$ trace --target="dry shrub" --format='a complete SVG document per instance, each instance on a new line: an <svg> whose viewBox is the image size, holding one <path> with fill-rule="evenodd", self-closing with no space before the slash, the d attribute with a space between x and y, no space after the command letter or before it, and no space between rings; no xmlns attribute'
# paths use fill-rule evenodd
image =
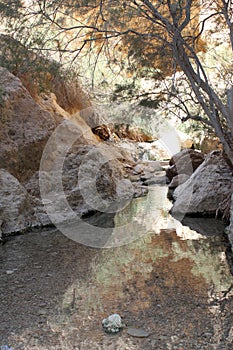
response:
<svg viewBox="0 0 233 350"><path fill-rule="evenodd" d="M41 92L51 92L55 94L57 98L57 103L66 111L71 114L73 114L81 110L91 106L87 93L84 92L76 75L71 72L63 72L61 66L56 61L49 60L38 53L32 52L16 40L7 35L0 35L0 44L1 42L0 57L1 65L9 70L13 74L18 77L34 99L37 99Z"/></svg>

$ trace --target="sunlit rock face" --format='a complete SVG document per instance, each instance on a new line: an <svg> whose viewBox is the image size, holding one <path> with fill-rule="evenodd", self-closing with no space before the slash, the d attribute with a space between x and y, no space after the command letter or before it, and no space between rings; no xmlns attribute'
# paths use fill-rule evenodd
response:
<svg viewBox="0 0 233 350"><path fill-rule="evenodd" d="M177 187L173 195L175 202L172 208L172 213L201 214L214 215L219 212L224 215L227 215L229 211L229 202L232 189L232 172L222 155L222 151L214 151L208 155L205 160L185 183Z"/></svg>
<svg viewBox="0 0 233 350"><path fill-rule="evenodd" d="M40 107L32 98L28 91L23 86L20 80L10 73L4 68L0 68L0 128L0 161L1 167L6 169L20 180L29 177L34 171L38 169L41 156L46 142L56 126L55 120L51 114Z"/></svg>
<svg viewBox="0 0 233 350"><path fill-rule="evenodd" d="M4 68L0 68L0 167L7 171L8 176L4 176L4 186L2 185L1 199L4 204L4 212L1 216L5 233L21 231L28 227L38 225L45 225L50 223L41 200L41 183L45 185L45 191L49 194L49 185L53 186L53 192L59 215L65 219L70 218L61 216L63 208L60 195L66 198L71 209L79 210L99 209L100 203L105 207L116 197L130 194L132 197L134 190L130 181L120 181L124 176L125 162L131 161L124 151L104 144L98 136L94 135L90 127L84 119L78 114L73 117L59 105L55 95L44 95L37 103L19 79L10 73ZM20 214L20 216L15 208L11 210L6 204L11 205L15 192ZM9 191L5 190L6 183L9 179ZM39 184L39 169L41 172L42 182ZM12 219L6 225L7 215ZM63 185L56 191L57 183ZM36 215L31 216L32 208Z"/></svg>

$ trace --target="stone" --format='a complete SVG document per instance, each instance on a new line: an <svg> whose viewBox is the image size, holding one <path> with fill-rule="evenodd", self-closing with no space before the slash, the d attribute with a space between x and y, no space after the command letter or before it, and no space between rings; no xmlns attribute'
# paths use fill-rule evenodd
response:
<svg viewBox="0 0 233 350"><path fill-rule="evenodd" d="M57 124L52 114L45 110L35 102L20 80L4 68L0 67L0 88L2 92L2 101L0 107L0 161L1 167L7 169L9 172L20 180L28 178L32 175L34 171L38 170L43 149L49 137L55 128Z"/></svg>
<svg viewBox="0 0 233 350"><path fill-rule="evenodd" d="M52 152L48 152L48 158L40 171L35 173L24 185L29 194L34 198L35 212L37 219L42 225L46 225L50 224L50 220L43 207L43 203L49 211L54 207L56 208L56 221L68 220L73 217L73 211L78 214L86 213L92 210L99 210L103 211L108 210L111 205L115 206L122 205L121 201L128 201L134 196L144 194L145 190L137 186L132 184L130 180L124 178L124 165L117 159L121 157L120 149L116 149L111 146L103 144L99 148L94 145L86 145L79 139L80 143L71 148L62 162L62 188L59 187L57 168L59 162L59 149L57 152L58 161L52 156ZM43 202L41 199L41 188L43 195ZM65 196L67 202L61 199ZM62 151L61 142L60 144L60 151ZM39 187L42 183L42 188Z"/></svg>
<svg viewBox="0 0 233 350"><path fill-rule="evenodd" d="M164 176L164 172L159 172L161 173L154 174L154 176L150 178L143 182L143 184L147 186L158 185L166 185L167 182L167 178L165 174Z"/></svg>
<svg viewBox="0 0 233 350"><path fill-rule="evenodd" d="M1 345L0 350L13 350L13 348L11 347L6 346L8 345Z"/></svg>
<svg viewBox="0 0 233 350"><path fill-rule="evenodd" d="M148 172L162 171L163 169L159 161L144 161L141 163L147 173Z"/></svg>
<svg viewBox="0 0 233 350"><path fill-rule="evenodd" d="M140 159L144 159L145 157L149 160L155 161L158 160L168 159L170 158L170 154L166 149L162 143L158 140L150 143L146 142L139 142L138 145L138 151L139 157Z"/></svg>
<svg viewBox="0 0 233 350"><path fill-rule="evenodd" d="M232 171L225 161L221 151L214 151L208 155L205 160L196 170L188 180L176 188L173 194L175 202L172 208L172 213L179 213L201 215L214 215L219 212L226 215L221 209L227 198L230 200L230 195L232 192Z"/></svg>
<svg viewBox="0 0 233 350"><path fill-rule="evenodd" d="M146 338L150 336L150 333L141 328L135 328L131 327L127 329L127 334L129 334L131 336L141 338Z"/></svg>
<svg viewBox="0 0 233 350"><path fill-rule="evenodd" d="M107 125L103 124L98 126L97 126L93 128L92 127L92 131L96 136L97 134L100 138L101 139L105 141L109 139L111 134L110 130Z"/></svg>
<svg viewBox="0 0 233 350"><path fill-rule="evenodd" d="M185 174L181 174L174 176L168 187L171 189L175 189L177 187L182 184L189 179L189 175Z"/></svg>
<svg viewBox="0 0 233 350"><path fill-rule="evenodd" d="M2 224L1 226L2 234L3 236L10 233L22 231L30 228L32 224L35 224L36 219L34 213L34 204L32 199L26 190L19 182L16 178L4 169L0 169L0 196L1 200L0 207L0 215Z"/></svg>
<svg viewBox="0 0 233 350"><path fill-rule="evenodd" d="M191 176L194 171L201 165L204 160L204 156L201 152L191 149L185 149L180 152L174 155L171 159L169 163L169 167L166 170L166 174L169 180L171 181L173 177L177 176L179 174L186 174L190 176Z"/></svg>
<svg viewBox="0 0 233 350"><path fill-rule="evenodd" d="M107 318L102 320L102 326L105 331L105 332L114 334L119 332L124 326L124 325L122 322L120 315L116 314L112 314Z"/></svg>

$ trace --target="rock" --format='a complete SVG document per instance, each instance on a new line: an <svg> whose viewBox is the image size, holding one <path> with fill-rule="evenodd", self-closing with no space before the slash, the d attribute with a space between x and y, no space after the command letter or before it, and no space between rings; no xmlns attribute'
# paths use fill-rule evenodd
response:
<svg viewBox="0 0 233 350"><path fill-rule="evenodd" d="M208 155L205 160L196 170L186 182L176 188L173 194L175 202L172 208L172 213L196 214L206 215L204 214L214 215L219 211L223 214L223 205L231 193L232 191L232 171L227 164L223 156L221 151L214 151Z"/></svg>
<svg viewBox="0 0 233 350"><path fill-rule="evenodd" d="M105 141L109 139L111 134L110 129L106 126L108 125L102 124L104 125L95 126L97 127L92 128L92 132L96 135L98 135L100 138L101 139Z"/></svg>
<svg viewBox="0 0 233 350"><path fill-rule="evenodd" d="M171 181L173 177L174 177L179 174L185 174L191 176L191 175L198 167L204 160L204 156L201 152L191 149L185 149L183 150L172 157L169 163L169 167L166 170L166 174L169 180Z"/></svg>
<svg viewBox="0 0 233 350"><path fill-rule="evenodd" d="M106 120L103 118L102 114L99 113L97 109L92 106L87 107L89 108L82 108L79 113L79 115L87 124L91 129L95 128L101 125L105 125L106 124Z"/></svg>
<svg viewBox="0 0 233 350"><path fill-rule="evenodd" d="M177 175L173 177L171 182L168 187L171 189L173 189L177 187L182 184L189 179L189 175L185 174L181 174Z"/></svg>
<svg viewBox="0 0 233 350"><path fill-rule="evenodd" d="M10 233L15 232L21 231L30 228L34 224L36 220L33 208L34 204L32 199L26 190L19 182L16 178L5 170L0 168L0 195L1 201L0 206L1 228L3 236Z"/></svg>
<svg viewBox="0 0 233 350"><path fill-rule="evenodd" d="M131 197L132 198L134 194L134 189L132 184L130 180L128 179L119 179L119 180L116 184L116 193L119 199L124 197L129 198Z"/></svg>
<svg viewBox="0 0 233 350"><path fill-rule="evenodd" d="M120 315L116 314L113 314L108 317L109 318L103 319L102 323L103 329L104 327L105 332L114 334L119 332L124 326L124 325L122 322Z"/></svg>
<svg viewBox="0 0 233 350"><path fill-rule="evenodd" d="M139 158L142 159L147 158L147 160L159 160L168 159L170 158L170 154L169 153L160 141L158 140L159 141L154 141L150 143L146 142L139 142L138 145Z"/></svg>
<svg viewBox="0 0 233 350"><path fill-rule="evenodd" d="M57 124L51 113L41 108L33 99L27 90L23 86L21 81L4 68L0 67L0 87L1 91L0 120L0 161L1 167L6 169L13 175L19 179L25 179L30 177L34 171L38 170L43 149L49 137L55 128Z"/></svg>
<svg viewBox="0 0 233 350"><path fill-rule="evenodd" d="M148 172L162 171L163 170L162 166L161 166L159 161L144 161L141 163L144 168L145 171Z"/></svg>
<svg viewBox="0 0 233 350"><path fill-rule="evenodd" d="M144 167L142 163L141 162L137 164L136 165L134 168L134 174L139 174L143 173L144 169Z"/></svg>
<svg viewBox="0 0 233 350"><path fill-rule="evenodd" d="M166 185L167 181L167 178L165 174L164 176L164 172L160 172L160 173L155 174L150 178L143 182L143 184L147 186L156 185Z"/></svg>
<svg viewBox="0 0 233 350"><path fill-rule="evenodd" d="M59 185L57 169L60 157L59 150L62 154L62 148L58 138L55 138L61 147L53 154L53 152L48 152L48 157L39 172L36 172L24 185L30 195L34 197L35 209L35 214L38 220L42 225L46 225L51 222L43 207L43 202L50 211L54 207L56 210L56 220L58 222L72 218L73 212L80 214L94 210L107 211L111 205L116 206L115 210L126 201L130 200L134 196L142 195L146 190L132 184L130 180L124 178L125 165L118 160L121 156L120 150L102 143L100 148L93 145L77 144L68 151L65 158L62 162L62 189ZM40 191L44 194L42 204ZM51 148L55 147L52 141ZM64 201L64 195L68 203Z"/></svg>
<svg viewBox="0 0 233 350"><path fill-rule="evenodd" d="M135 328L131 327L127 329L127 334L129 334L131 336L141 338L145 338L151 336L149 335L151 334L146 331L140 328Z"/></svg>
<svg viewBox="0 0 233 350"><path fill-rule="evenodd" d="M6 346L8 345L1 345L0 350L13 350L13 348L11 347Z"/></svg>

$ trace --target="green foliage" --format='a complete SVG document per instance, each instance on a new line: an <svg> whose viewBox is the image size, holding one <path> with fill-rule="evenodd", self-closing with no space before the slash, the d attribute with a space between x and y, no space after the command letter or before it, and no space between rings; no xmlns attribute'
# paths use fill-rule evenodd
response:
<svg viewBox="0 0 233 350"><path fill-rule="evenodd" d="M184 123L180 124L179 129L185 133L195 138L199 139L204 135L209 135L207 136L214 135L214 129L209 126L205 124L203 124L194 120L189 120Z"/></svg>

